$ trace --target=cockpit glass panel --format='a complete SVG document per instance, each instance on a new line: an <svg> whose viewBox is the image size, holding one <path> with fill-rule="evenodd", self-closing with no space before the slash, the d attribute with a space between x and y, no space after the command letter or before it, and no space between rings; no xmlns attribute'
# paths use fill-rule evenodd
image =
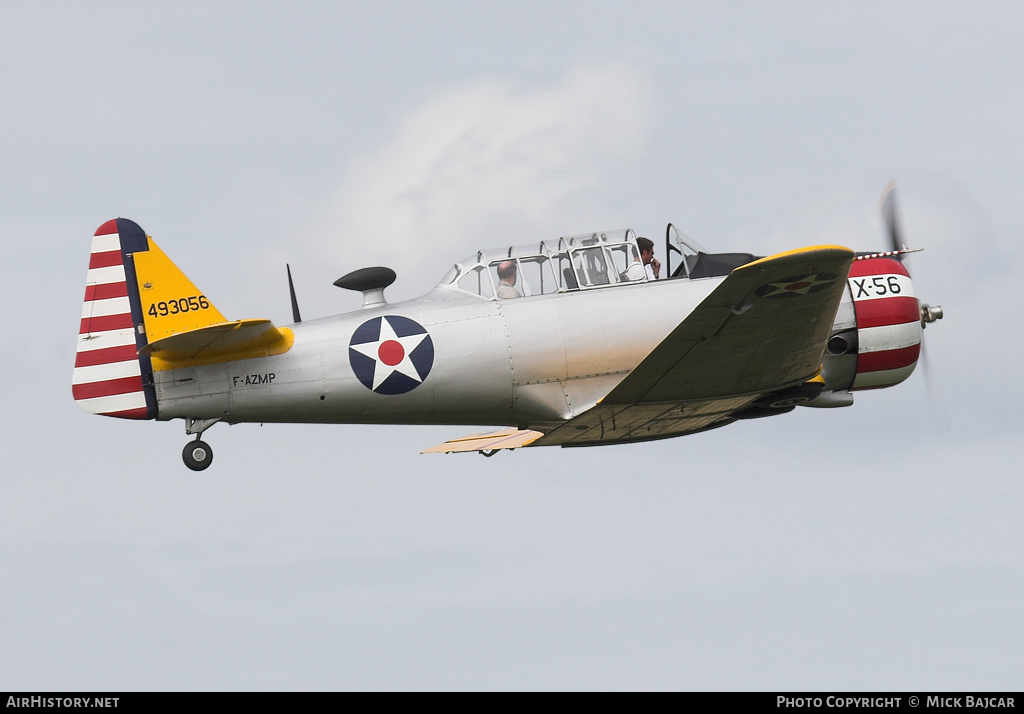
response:
<svg viewBox="0 0 1024 714"><path fill-rule="evenodd" d="M666 255L667 271L671 277L689 277L691 272L697 261L700 253L704 251L697 243L676 228L673 224L669 223L666 230L667 241L666 242L668 254Z"/></svg>
<svg viewBox="0 0 1024 714"><path fill-rule="evenodd" d="M572 260L578 282L582 286L608 285L611 281L603 249L599 246L572 251Z"/></svg>
<svg viewBox="0 0 1024 714"><path fill-rule="evenodd" d="M558 289L563 290L576 290L579 286L568 253L563 251L552 255L551 264L558 282Z"/></svg>
<svg viewBox="0 0 1024 714"><path fill-rule="evenodd" d="M560 286L552 266L553 261L544 255L521 257L519 261L520 269L520 278L527 293L531 295L549 294L558 292Z"/></svg>
<svg viewBox="0 0 1024 714"><path fill-rule="evenodd" d="M441 281L440 284L443 285L449 285L453 283L456 279L459 274L459 267L461 267L457 264L452 267Z"/></svg>
<svg viewBox="0 0 1024 714"><path fill-rule="evenodd" d="M592 233L594 234L585 234L569 237L570 247L577 248L594 246L600 243L605 236L602 234Z"/></svg>
<svg viewBox="0 0 1024 714"><path fill-rule="evenodd" d="M637 248L629 243L610 246L608 250L614 270L620 282L630 282L643 281L646 276Z"/></svg>
<svg viewBox="0 0 1024 714"><path fill-rule="evenodd" d="M523 286L520 274L518 261L513 257L499 261L495 261L490 264L490 272L496 288L496 296L500 299L510 299L524 296Z"/></svg>
<svg viewBox="0 0 1024 714"><path fill-rule="evenodd" d="M485 266L479 265L475 265L464 269L457 282L457 287L461 290L488 298L494 294L492 283Z"/></svg>
<svg viewBox="0 0 1024 714"><path fill-rule="evenodd" d="M533 296L647 280L636 244L636 236L630 228L613 231L566 236L548 241L479 252L474 256L458 263L441 284L489 299Z"/></svg>

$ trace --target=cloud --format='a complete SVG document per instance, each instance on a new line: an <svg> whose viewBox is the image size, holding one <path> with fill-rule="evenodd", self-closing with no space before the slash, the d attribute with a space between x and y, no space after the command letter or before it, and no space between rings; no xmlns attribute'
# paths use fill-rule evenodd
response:
<svg viewBox="0 0 1024 714"><path fill-rule="evenodd" d="M350 163L324 215L320 217L321 250L337 256L339 239L344 242L346 260L373 261L396 257L403 267L414 269L426 261L434 271L477 249L495 245L531 242L551 237L573 204L584 203L594 209L601 204L595 193L643 148L656 114L649 79L641 70L623 63L575 67L547 87L525 88L501 79L478 80L441 90L411 110L382 144L370 149Z"/></svg>

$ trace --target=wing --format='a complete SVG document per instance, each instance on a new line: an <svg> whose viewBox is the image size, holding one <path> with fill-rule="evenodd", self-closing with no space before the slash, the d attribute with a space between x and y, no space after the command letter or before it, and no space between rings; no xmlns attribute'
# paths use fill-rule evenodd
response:
<svg viewBox="0 0 1024 714"><path fill-rule="evenodd" d="M529 445L577 446L632 442L683 435L721 426L741 418L771 413L754 404L762 397L812 382L818 375L827 338L839 306L854 252L838 246L822 246L791 251L749 263L735 270L595 407L550 431Z"/></svg>

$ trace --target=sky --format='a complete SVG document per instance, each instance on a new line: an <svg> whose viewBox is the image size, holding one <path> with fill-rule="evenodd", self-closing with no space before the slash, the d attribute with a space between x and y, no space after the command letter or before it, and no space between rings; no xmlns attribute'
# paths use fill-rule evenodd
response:
<svg viewBox="0 0 1024 714"><path fill-rule="evenodd" d="M1024 663L1024 486L1018 469L1021 390L1015 368L1024 340L1010 320L1020 299L1024 213L1024 8L1009 2L431 2L20 3L0 0L0 201L4 330L0 547L0 690L608 690L1019 691ZM766 254L822 243L884 249L878 197L895 178L898 197L918 295L947 314L925 331L927 366L897 388L858 394L853 408L797 411L680 439L593 449L521 449L495 457L420 455L422 449L476 430L462 426L218 425L204 435L217 454L211 469L195 474L181 464L182 422L130 422L89 416L72 401L70 384L91 236L100 224L118 215L136 220L228 317L292 321L284 265L290 263L304 319L358 309L360 298L330 285L338 276L367 265L390 265L398 274L389 301L430 291L455 261L478 250L610 228L660 236L669 220L709 251Z"/></svg>

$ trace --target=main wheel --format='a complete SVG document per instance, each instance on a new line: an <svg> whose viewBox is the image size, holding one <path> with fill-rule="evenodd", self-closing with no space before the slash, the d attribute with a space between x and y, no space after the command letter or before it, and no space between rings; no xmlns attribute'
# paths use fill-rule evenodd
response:
<svg viewBox="0 0 1024 714"><path fill-rule="evenodd" d="M195 440L187 444L183 451L182 455L185 465L195 471L200 471L209 467L212 462L213 455L212 448L204 442L199 440Z"/></svg>

